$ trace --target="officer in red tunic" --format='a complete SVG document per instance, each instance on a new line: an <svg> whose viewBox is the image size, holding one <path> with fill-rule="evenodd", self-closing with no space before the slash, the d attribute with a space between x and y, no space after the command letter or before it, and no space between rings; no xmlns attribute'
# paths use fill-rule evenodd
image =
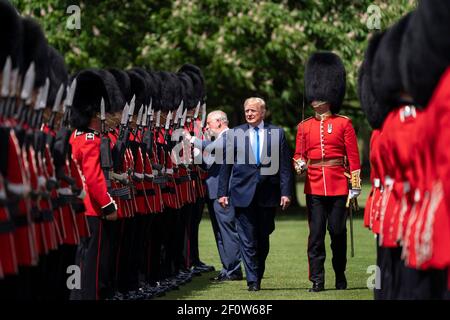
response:
<svg viewBox="0 0 450 320"><path fill-rule="evenodd" d="M316 292L324 290L325 276L324 264L325 258L325 238L327 223L331 239L331 246L333 254L332 262L336 277L335 282L336 289L347 289L347 281L345 276L347 244L346 223L346 207L347 199L357 197L360 193L360 161L356 135L350 119L346 117L338 115L345 93L346 81L346 73L341 59L336 55L330 52L314 53L308 61L305 72L305 93L307 101L315 110L315 116L302 121L298 126L294 163L297 173L306 172L305 192L307 199L308 217L310 232L308 244L309 278L313 285L309 292ZM351 179L351 187L349 190L348 175Z"/></svg>

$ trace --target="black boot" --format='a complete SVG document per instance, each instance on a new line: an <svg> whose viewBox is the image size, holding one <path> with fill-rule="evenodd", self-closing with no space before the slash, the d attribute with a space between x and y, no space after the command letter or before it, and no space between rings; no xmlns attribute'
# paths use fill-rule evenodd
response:
<svg viewBox="0 0 450 320"><path fill-rule="evenodd" d="M336 274L336 277L335 286L337 290L343 290L347 289L347 282L346 278L345 273L339 273L341 274Z"/></svg>
<svg viewBox="0 0 450 320"><path fill-rule="evenodd" d="M313 286L307 291L312 292L317 292L324 291L324 285L323 283L319 283L313 282Z"/></svg>

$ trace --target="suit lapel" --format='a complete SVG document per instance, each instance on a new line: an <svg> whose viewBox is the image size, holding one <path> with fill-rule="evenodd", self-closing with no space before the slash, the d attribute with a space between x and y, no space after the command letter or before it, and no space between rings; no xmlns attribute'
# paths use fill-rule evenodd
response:
<svg viewBox="0 0 450 320"><path fill-rule="evenodd" d="M253 146L251 144L250 139L250 135L255 133L252 131L252 127L248 124L247 123L247 128L245 134L245 160L247 164L252 165L256 167L256 160L254 156Z"/></svg>
<svg viewBox="0 0 450 320"><path fill-rule="evenodd" d="M271 129L268 123L264 123L264 139L261 157L261 163L264 164L269 163L265 161L269 161L271 156L271 142L272 144L271 137Z"/></svg>

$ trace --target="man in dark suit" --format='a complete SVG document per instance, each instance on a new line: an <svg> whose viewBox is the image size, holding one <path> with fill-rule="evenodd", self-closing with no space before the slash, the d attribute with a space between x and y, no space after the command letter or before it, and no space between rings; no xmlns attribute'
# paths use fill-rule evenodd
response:
<svg viewBox="0 0 450 320"><path fill-rule="evenodd" d="M234 208L231 206L223 207L219 204L217 199L220 169L223 163L222 152L225 146L226 136L228 129L228 121L227 116L223 111L217 110L209 113L206 120L206 125L207 132L210 136L215 138L214 141L210 140L202 140L196 137L191 137L189 133L185 132L186 138L197 148L204 151L204 161L208 174L206 181L208 194L207 203L209 213L218 250L223 267L219 274L211 280L217 281L242 280L243 278L241 267L241 258L239 238L236 230L235 215Z"/></svg>
<svg viewBox="0 0 450 320"><path fill-rule="evenodd" d="M281 206L283 210L289 206L292 193L292 180L291 157L283 129L264 122L266 110L264 101L260 98L249 98L244 102L245 116L247 123L234 128L233 132L227 133L226 164L221 167L218 194L220 205L225 208L230 205L235 206L237 229L241 245L241 252L245 267L248 287L249 291L259 291L265 268L265 261L269 252L269 237L275 228L274 218L277 205Z"/></svg>

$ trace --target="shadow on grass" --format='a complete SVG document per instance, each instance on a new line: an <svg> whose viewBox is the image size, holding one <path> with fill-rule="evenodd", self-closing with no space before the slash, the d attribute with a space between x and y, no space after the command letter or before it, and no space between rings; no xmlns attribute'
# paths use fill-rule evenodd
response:
<svg viewBox="0 0 450 320"><path fill-rule="evenodd" d="M304 290L306 291L310 289L310 287L290 288L266 288L263 287L262 286L261 291L289 291L300 290ZM365 290L368 288L366 287L357 287L353 288L348 288L344 290L333 289L331 288L327 288L321 292L334 291L350 291L361 290Z"/></svg>
<svg viewBox="0 0 450 320"><path fill-rule="evenodd" d="M168 291L164 297L153 299L156 300L182 300L188 297L192 297L192 293L198 291L202 291L219 284L220 283L214 282L210 279L218 275L218 271L214 271L206 273L202 273L201 276L193 276L192 281L184 285L179 287L179 290Z"/></svg>

